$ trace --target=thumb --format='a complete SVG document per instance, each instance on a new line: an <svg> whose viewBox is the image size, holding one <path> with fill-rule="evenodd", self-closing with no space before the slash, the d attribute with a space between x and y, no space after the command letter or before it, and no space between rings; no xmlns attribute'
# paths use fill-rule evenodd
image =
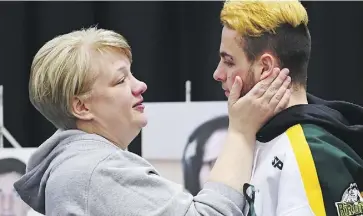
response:
<svg viewBox="0 0 363 216"><path fill-rule="evenodd" d="M228 101L229 105L232 105L237 102L240 97L242 89L242 85L243 86L241 78L238 75L237 77L236 75L235 80L230 91L229 98L228 96Z"/></svg>

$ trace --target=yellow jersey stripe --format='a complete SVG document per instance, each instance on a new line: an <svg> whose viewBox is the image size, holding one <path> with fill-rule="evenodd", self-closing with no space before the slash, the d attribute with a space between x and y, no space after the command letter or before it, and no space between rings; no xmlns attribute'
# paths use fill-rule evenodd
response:
<svg viewBox="0 0 363 216"><path fill-rule="evenodd" d="M298 124L290 128L286 132L293 150L301 175L304 186L305 192L312 210L316 216L326 216L326 214L322 192L317 173L314 161L308 144L305 137L302 127Z"/></svg>

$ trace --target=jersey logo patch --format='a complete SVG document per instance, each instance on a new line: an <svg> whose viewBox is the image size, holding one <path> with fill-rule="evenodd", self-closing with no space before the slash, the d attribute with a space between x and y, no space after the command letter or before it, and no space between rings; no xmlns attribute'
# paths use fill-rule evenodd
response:
<svg viewBox="0 0 363 216"><path fill-rule="evenodd" d="M276 156L275 156L272 162L272 166L275 168L279 168L277 169L282 170L283 166L283 162Z"/></svg>
<svg viewBox="0 0 363 216"><path fill-rule="evenodd" d="M360 192L356 183L351 183L349 187L344 191L341 202L336 202L335 204L337 209L338 215L339 216L363 216L363 198Z"/></svg>

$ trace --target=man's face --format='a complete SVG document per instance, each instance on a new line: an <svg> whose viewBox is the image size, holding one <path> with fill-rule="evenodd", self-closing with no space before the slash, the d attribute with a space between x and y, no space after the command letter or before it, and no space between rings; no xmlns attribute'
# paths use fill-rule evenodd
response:
<svg viewBox="0 0 363 216"><path fill-rule="evenodd" d="M13 185L21 176L17 173L13 172L11 173L1 174L0 177L0 216L26 216L29 209L30 209L29 206L24 203L18 195L13 186Z"/></svg>
<svg viewBox="0 0 363 216"><path fill-rule="evenodd" d="M250 62L242 48L239 34L234 30L224 27L222 31L221 41L220 48L220 55L221 59L213 75L214 79L222 83L222 87L225 91L226 96L228 97L232 86L236 76L240 76L243 82L242 92L241 96L243 96L250 91L255 84L260 80L261 72L263 68L262 65L257 62Z"/></svg>

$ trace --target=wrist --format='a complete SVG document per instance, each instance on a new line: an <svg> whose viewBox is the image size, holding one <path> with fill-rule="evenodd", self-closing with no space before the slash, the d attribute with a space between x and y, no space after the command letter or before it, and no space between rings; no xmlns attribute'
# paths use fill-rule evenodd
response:
<svg viewBox="0 0 363 216"><path fill-rule="evenodd" d="M227 131L228 136L234 139L236 139L240 140L244 143L246 143L250 145L255 143L256 139L256 133L251 132L247 131L242 132L242 130L239 130L233 127L228 127L228 133Z"/></svg>
<svg viewBox="0 0 363 216"><path fill-rule="evenodd" d="M250 137L256 137L257 131L253 130L253 127L248 127L250 126L244 127L246 126L242 127L239 127L235 125L229 124L228 128L228 132L230 132L234 134L239 134L243 136Z"/></svg>

